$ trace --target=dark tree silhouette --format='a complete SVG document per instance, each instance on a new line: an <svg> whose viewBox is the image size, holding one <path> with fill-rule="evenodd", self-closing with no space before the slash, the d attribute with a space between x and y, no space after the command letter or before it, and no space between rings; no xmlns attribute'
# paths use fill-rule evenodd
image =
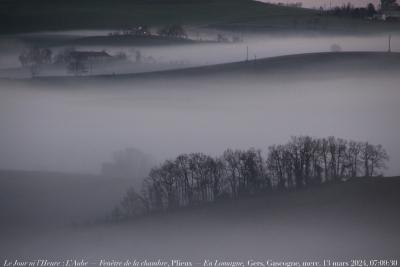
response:
<svg viewBox="0 0 400 267"><path fill-rule="evenodd" d="M226 150L221 156L216 158L200 153L183 154L178 156L173 160L167 160L158 167L153 168L144 181L141 194L136 193L132 188L128 190L118 209L114 211L115 218L121 215L128 217L134 217L147 212L168 210L217 201L219 199L228 197L234 199L250 195L260 194L274 189L281 191L289 189L296 189L326 182L340 182L349 178L359 176L363 171L366 178L376 175L386 167L386 163L389 159L387 152L381 145L376 145L333 137L323 138L313 138L309 136L294 136L288 143L281 145L273 145L269 147L266 159L263 158L261 150L252 149L246 150Z"/></svg>
<svg viewBox="0 0 400 267"><path fill-rule="evenodd" d="M22 52L19 57L19 60L22 66L28 66L37 65L50 64L52 59L52 52L50 49L46 48L32 48Z"/></svg>
<svg viewBox="0 0 400 267"><path fill-rule="evenodd" d="M389 159L389 157L385 149L380 145L375 146L370 144L367 142L362 145L361 150L362 159L364 164L364 176L366 177L370 177L378 174L378 170L386 168L386 163Z"/></svg>
<svg viewBox="0 0 400 267"><path fill-rule="evenodd" d="M174 25L167 26L165 27L160 29L158 32L159 35L162 36L174 38L187 38L187 35L184 29L181 25L176 24Z"/></svg>
<svg viewBox="0 0 400 267"><path fill-rule="evenodd" d="M32 77L36 76L39 72L41 66L47 64L51 64L52 60L52 52L50 49L46 48L31 48L27 50L24 50L19 56L19 60L22 66L25 67L29 67Z"/></svg>
<svg viewBox="0 0 400 267"><path fill-rule="evenodd" d="M127 217L133 217L146 213L148 210L148 205L146 200L141 195L137 193L133 187L130 187L121 202L121 209L120 209L123 215Z"/></svg>
<svg viewBox="0 0 400 267"><path fill-rule="evenodd" d="M367 6L367 15L368 17L372 17L377 14L377 12L375 7L373 3L369 3Z"/></svg>
<svg viewBox="0 0 400 267"><path fill-rule="evenodd" d="M385 9L390 8L396 5L397 5L397 1L395 0L381 0L381 9Z"/></svg>
<svg viewBox="0 0 400 267"><path fill-rule="evenodd" d="M71 73L76 76L83 74L88 72L88 69L84 63L80 60L71 60L67 65L67 70L70 74Z"/></svg>

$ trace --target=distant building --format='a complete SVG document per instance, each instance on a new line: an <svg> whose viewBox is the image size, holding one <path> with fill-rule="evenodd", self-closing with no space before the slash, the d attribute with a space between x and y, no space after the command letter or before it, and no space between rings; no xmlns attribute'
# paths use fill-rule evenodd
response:
<svg viewBox="0 0 400 267"><path fill-rule="evenodd" d="M381 19L386 21L393 20L400 20L400 7L396 2L394 3L384 7L382 7L381 12Z"/></svg>
<svg viewBox="0 0 400 267"><path fill-rule="evenodd" d="M65 55L61 56L65 58L62 61L66 63L67 71L76 75L87 73L91 73L96 66L105 65L110 62L115 58L104 51L78 51L72 50L74 51L68 51Z"/></svg>
<svg viewBox="0 0 400 267"><path fill-rule="evenodd" d="M398 9L394 10L393 8L393 10L389 10L383 11L382 18L382 19L387 21L388 20L397 20L395 21L399 20L400 22L400 10Z"/></svg>
<svg viewBox="0 0 400 267"><path fill-rule="evenodd" d="M149 29L146 25L141 25L143 26L137 26L130 29L129 33L130 35L141 36L150 36L151 34L150 30Z"/></svg>
<svg viewBox="0 0 400 267"><path fill-rule="evenodd" d="M89 63L105 63L112 59L113 57L106 52L104 51L71 51L69 55L72 60L80 62Z"/></svg>

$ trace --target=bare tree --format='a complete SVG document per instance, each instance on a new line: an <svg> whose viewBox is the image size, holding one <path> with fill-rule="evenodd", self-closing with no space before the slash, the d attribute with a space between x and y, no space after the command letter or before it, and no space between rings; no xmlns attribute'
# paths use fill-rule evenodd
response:
<svg viewBox="0 0 400 267"><path fill-rule="evenodd" d="M46 48L29 48L31 49L24 50L19 56L19 60L22 66L25 67L29 67L31 72L31 74L34 78L39 72L41 66L47 64L51 64L52 60L52 52L50 49Z"/></svg>
<svg viewBox="0 0 400 267"><path fill-rule="evenodd" d="M120 203L120 211L122 212L122 216L130 218L131 217L136 217L145 214L147 211L148 204L146 202L147 200L141 195L137 193L133 187L130 187Z"/></svg>
<svg viewBox="0 0 400 267"><path fill-rule="evenodd" d="M76 76L84 74L88 72L88 69L86 65L80 60L74 60L70 62L69 62L66 67L67 67L67 71L72 74Z"/></svg>
<svg viewBox="0 0 400 267"><path fill-rule="evenodd" d="M381 9L387 9L397 5L397 1L395 0L382 0L380 1L381 3Z"/></svg>
<svg viewBox="0 0 400 267"><path fill-rule="evenodd" d="M177 24L172 25L161 28L158 32L158 34L161 36L173 38L187 38L187 36L186 32L182 26Z"/></svg>

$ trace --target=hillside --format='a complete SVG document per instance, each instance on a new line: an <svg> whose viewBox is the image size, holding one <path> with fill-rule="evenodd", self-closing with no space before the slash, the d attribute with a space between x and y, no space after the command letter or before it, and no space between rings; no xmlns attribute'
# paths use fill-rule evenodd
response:
<svg viewBox="0 0 400 267"><path fill-rule="evenodd" d="M0 225L4 226L11 225L33 226L36 225L68 225L75 222L81 222L95 220L101 218L111 210L113 209L127 189L134 181L127 179L113 179L96 175L29 171L14 171L0 170Z"/></svg>
<svg viewBox="0 0 400 267"><path fill-rule="evenodd" d="M214 65L177 70L129 75L121 75L121 77L144 78L170 78L172 75L174 78L181 77L205 77L210 76L215 77L221 75L228 75L247 74L260 76L291 75L308 73L313 75L317 72L322 75L325 73L345 73L349 71L353 73L378 70L382 71L386 70L388 71L400 68L400 53L372 52L328 52L326 53L317 53L301 54L258 59L250 59L246 61Z"/></svg>
<svg viewBox="0 0 400 267"><path fill-rule="evenodd" d="M152 26L166 25L176 23L200 27L208 27L238 31L289 32L314 31L333 32L366 33L387 31L391 30L399 31L398 23L381 23L362 20L319 16L317 11L273 5L249 0L236 0L232 1L222 0L161 0L141 1L119 0L115 1L103 0L98 1L90 0L79 1L57 0L2 0L0 4L0 33L14 33L57 30L86 29L117 29L129 27L139 24L146 24Z"/></svg>
<svg viewBox="0 0 400 267"><path fill-rule="evenodd" d="M0 242L3 256L23 255L27 258L33 258L38 255L45 256L71 256L97 260L99 256L114 257L133 257L139 259L162 259L179 258L196 261L212 258L230 260L264 260L268 259L281 260L300 260L333 259L348 260L359 257L363 259L395 259L399 254L398 242L400 217L398 206L400 199L400 180L397 176L389 178L357 178L341 183L318 186L296 191L272 194L196 208L192 210L183 210L168 214L160 214L122 223L83 227L53 232L48 230L27 234L26 229L8 232ZM12 250L14 244L25 243L22 250ZM13 243L7 243L11 236Z"/></svg>
<svg viewBox="0 0 400 267"><path fill-rule="evenodd" d="M303 79L322 80L336 78L340 76L350 76L355 77L358 75L364 77L367 73L382 74L392 74L400 69L400 53L374 52L329 52L325 53L313 53L282 56L230 63L164 71L150 72L131 74L120 74L70 77L38 77L34 79L22 81L38 85L69 86L76 87L77 84L91 84L101 81L103 85L111 82L114 86L118 83L135 82L156 83L160 81L169 81L165 86L172 86L178 83L187 82L189 77L192 79L190 84L201 83L203 79L209 79L215 82L228 83L234 81L241 83L245 83L249 81L256 82L263 80L272 80L282 82ZM61 82L62 81L68 81L68 83Z"/></svg>
<svg viewBox="0 0 400 267"><path fill-rule="evenodd" d="M81 29L117 29L138 24L147 24L153 26L177 23L193 25L206 25L216 23L223 23L240 19L272 15L306 15L311 13L308 11L282 7L245 0L228 1L224 0L213 0L201 1L197 0L185 1L163 0L141 1L120 0L114 1L105 0L97 1L91 0L79 1L57 0L41 0L37 1L23 0L6 0L0 2L1 8L1 25L0 32L22 32L48 30Z"/></svg>
<svg viewBox="0 0 400 267"><path fill-rule="evenodd" d="M146 46L175 45L181 45L198 44L205 43L203 44L216 43L216 42L197 41L189 39L179 38L171 38L159 36L93 36L89 37L79 38L68 43L68 44L73 45L85 46L96 45L125 45Z"/></svg>

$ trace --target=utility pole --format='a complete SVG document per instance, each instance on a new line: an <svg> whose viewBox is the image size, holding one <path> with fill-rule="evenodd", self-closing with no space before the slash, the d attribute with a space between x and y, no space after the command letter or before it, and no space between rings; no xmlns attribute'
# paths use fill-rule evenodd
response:
<svg viewBox="0 0 400 267"><path fill-rule="evenodd" d="M388 51L390 54L391 50L391 34L389 34L388 41Z"/></svg>
<svg viewBox="0 0 400 267"><path fill-rule="evenodd" d="M250 60L249 59L249 50L247 45L246 47L246 61Z"/></svg>

